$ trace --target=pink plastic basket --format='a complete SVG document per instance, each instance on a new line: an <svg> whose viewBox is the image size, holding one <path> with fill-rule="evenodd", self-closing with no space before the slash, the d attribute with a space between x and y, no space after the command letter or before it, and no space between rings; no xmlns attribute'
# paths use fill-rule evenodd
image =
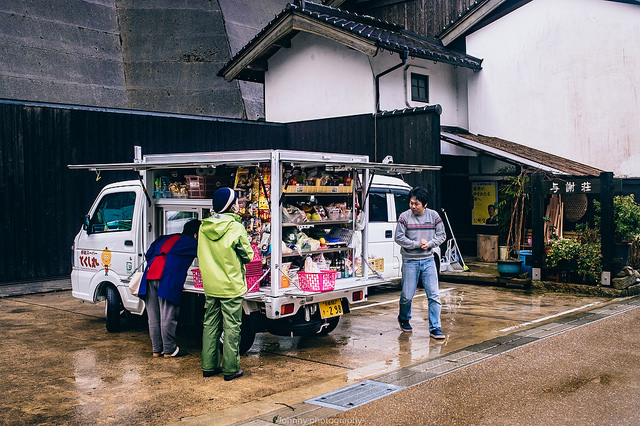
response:
<svg viewBox="0 0 640 426"><path fill-rule="evenodd" d="M258 274L256 275L247 275L246 277L247 289L247 293L251 293L256 292L260 290L260 284L261 283L257 282L262 275L263 274Z"/></svg>
<svg viewBox="0 0 640 426"><path fill-rule="evenodd" d="M252 248L254 252L254 256L252 260L252 262L261 261L261 257L260 252L257 245L253 244L252 247Z"/></svg>
<svg viewBox="0 0 640 426"><path fill-rule="evenodd" d="M255 284L262 275L262 274L255 275L246 275L247 291L248 293L252 293L260 290L260 284ZM194 287L197 288L202 289L203 285L201 273L199 269L192 269Z"/></svg>
<svg viewBox="0 0 640 426"><path fill-rule="evenodd" d="M193 283L195 288L203 289L203 283L201 273L199 269L194 269L192 270L193 278Z"/></svg>
<svg viewBox="0 0 640 426"><path fill-rule="evenodd" d="M323 291L331 291L335 289L336 274L335 271L328 270L320 273L314 273L298 272L299 286L301 290L306 291L322 292Z"/></svg>

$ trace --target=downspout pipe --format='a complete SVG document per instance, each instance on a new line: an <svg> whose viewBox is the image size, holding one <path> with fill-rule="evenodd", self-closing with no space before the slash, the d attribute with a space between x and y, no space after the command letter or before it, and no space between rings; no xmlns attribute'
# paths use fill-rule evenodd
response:
<svg viewBox="0 0 640 426"><path fill-rule="evenodd" d="M379 106L380 98L380 85L379 87L380 78L389 73L405 65L407 61L409 53L407 49L400 52L400 57L402 62L380 73L375 76L375 83L376 105L376 112L379 113L380 111L380 104Z"/></svg>

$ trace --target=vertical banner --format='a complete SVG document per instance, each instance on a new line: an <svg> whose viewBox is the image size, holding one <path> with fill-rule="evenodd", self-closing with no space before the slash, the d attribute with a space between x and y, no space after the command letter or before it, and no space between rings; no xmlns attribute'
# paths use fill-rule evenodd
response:
<svg viewBox="0 0 640 426"><path fill-rule="evenodd" d="M473 200L472 223L474 225L497 225L497 182L472 182L472 189Z"/></svg>

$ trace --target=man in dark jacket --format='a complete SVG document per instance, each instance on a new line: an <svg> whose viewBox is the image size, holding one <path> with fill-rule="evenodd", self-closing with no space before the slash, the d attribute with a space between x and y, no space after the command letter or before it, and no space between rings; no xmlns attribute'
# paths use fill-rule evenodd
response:
<svg viewBox="0 0 640 426"><path fill-rule="evenodd" d="M138 295L145 300L148 318L148 326L152 343L153 357L181 357L189 353L179 348L176 341L176 330L178 322L180 300L185 279L189 268L197 254L197 237L201 221L193 219L184 225L182 234L164 235L156 239L149 248L146 254L147 266L142 279Z"/></svg>

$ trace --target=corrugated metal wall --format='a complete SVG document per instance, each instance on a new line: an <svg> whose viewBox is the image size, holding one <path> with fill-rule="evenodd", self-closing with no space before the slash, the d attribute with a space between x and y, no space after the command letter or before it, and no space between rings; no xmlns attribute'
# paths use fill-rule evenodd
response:
<svg viewBox="0 0 640 426"><path fill-rule="evenodd" d="M439 116L430 112L411 116L395 115L382 119L367 115L285 124L181 116L156 115L126 111L65 107L7 101L0 103L0 195L2 202L0 221L4 228L0 246L0 283L40 280L69 275L71 264L71 244L95 196L107 183L137 178L134 172L105 172L97 183L95 174L84 171L72 171L65 167L69 164L128 162L133 159L133 146L141 145L144 153L192 152L273 148L367 154L373 159L376 151L374 124L378 125L377 161L390 154L399 162L439 164ZM421 178L429 188L436 186L437 175L423 173Z"/></svg>

